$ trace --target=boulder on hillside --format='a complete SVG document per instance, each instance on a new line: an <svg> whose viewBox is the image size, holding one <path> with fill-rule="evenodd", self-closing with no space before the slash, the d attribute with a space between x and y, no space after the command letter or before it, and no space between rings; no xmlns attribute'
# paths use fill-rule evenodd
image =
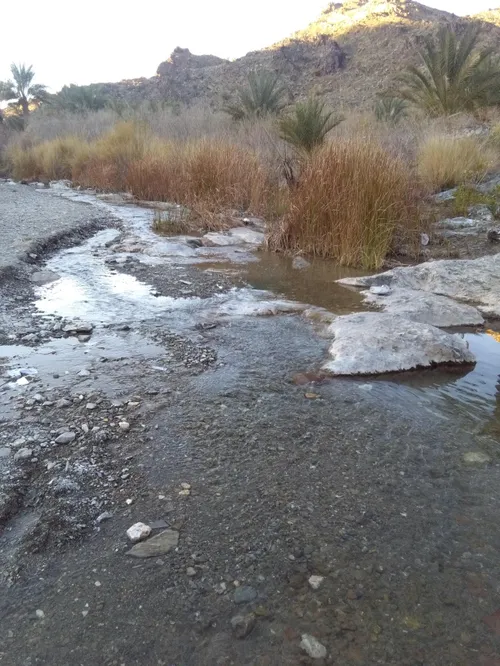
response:
<svg viewBox="0 0 500 666"><path fill-rule="evenodd" d="M158 66L157 71L158 76L167 76L177 71L181 70L196 69L218 65L229 62L228 61L213 55L193 55L188 48L176 47L170 56L168 60L163 62Z"/></svg>

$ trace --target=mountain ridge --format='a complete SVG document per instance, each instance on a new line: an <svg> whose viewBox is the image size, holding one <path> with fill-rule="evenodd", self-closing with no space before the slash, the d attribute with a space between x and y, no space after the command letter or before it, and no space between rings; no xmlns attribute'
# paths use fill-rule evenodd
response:
<svg viewBox="0 0 500 666"><path fill-rule="evenodd" d="M189 105L206 104L217 110L233 100L239 87L243 85L249 72L255 69L266 69L277 73L289 91L289 103L309 95L321 97L329 104L346 109L365 109L373 105L376 95L387 89L395 75L407 65L418 63L417 49L426 36L433 35L443 25L461 29L470 24L479 22L482 27L482 44L500 49L500 9L494 9L475 15L462 17L409 0L349 0L344 3L330 3L317 19L301 30L263 49L251 52L233 61L226 60L210 55L194 55L188 49L176 48L168 59L159 65L156 76L103 85L104 89L113 96L128 100L166 100Z"/></svg>

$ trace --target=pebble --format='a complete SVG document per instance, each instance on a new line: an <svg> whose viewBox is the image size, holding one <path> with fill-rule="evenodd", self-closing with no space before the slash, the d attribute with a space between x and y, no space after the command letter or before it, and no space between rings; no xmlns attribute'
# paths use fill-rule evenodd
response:
<svg viewBox="0 0 500 666"><path fill-rule="evenodd" d="M40 619L43 619L45 616L45 614L43 610L39 609L38 608L35 612L36 617Z"/></svg>
<svg viewBox="0 0 500 666"><path fill-rule="evenodd" d="M0 447L0 458L4 458L8 457L11 453L11 448L7 447Z"/></svg>
<svg viewBox="0 0 500 666"><path fill-rule="evenodd" d="M121 429L125 431L129 430L130 426L130 425L128 422L124 421L120 421L118 424L120 428Z"/></svg>
<svg viewBox="0 0 500 666"><path fill-rule="evenodd" d="M188 567L186 571L186 573L189 577L193 577L196 576L196 569L192 567Z"/></svg>
<svg viewBox="0 0 500 666"><path fill-rule="evenodd" d="M168 529L161 533L133 546L126 554L133 557L143 558L156 557L163 555L171 551L172 549L177 547L179 539L179 531Z"/></svg>
<svg viewBox="0 0 500 666"><path fill-rule="evenodd" d="M256 619L255 614L251 613L244 615L238 615L234 616L231 620L231 624L232 630L234 636L239 639L243 639L247 637L251 632L254 628L256 623Z"/></svg>
<svg viewBox="0 0 500 666"><path fill-rule="evenodd" d="M325 646L320 643L314 636L307 634L302 634L301 639L300 647L313 659L322 659L326 657L327 653Z"/></svg>
<svg viewBox="0 0 500 666"><path fill-rule="evenodd" d="M81 334L83 335L78 335L78 337L77 338L80 343L85 343L89 341L91 337L89 334Z"/></svg>
<svg viewBox="0 0 500 666"><path fill-rule="evenodd" d="M464 463L472 465L479 464L485 464L491 462L490 456L485 453L481 451L471 451L463 454L463 459Z"/></svg>
<svg viewBox="0 0 500 666"><path fill-rule="evenodd" d="M322 576L315 575L311 575L308 580L309 584L310 585L312 589L316 590L320 587L324 580L324 577Z"/></svg>
<svg viewBox="0 0 500 666"><path fill-rule="evenodd" d="M81 369L77 374L77 376L82 377L86 377L91 375L90 371L86 369Z"/></svg>
<svg viewBox="0 0 500 666"><path fill-rule="evenodd" d="M151 527L141 522L137 522L130 527L126 532L129 539L134 543L140 542L148 537L151 533Z"/></svg>
<svg viewBox="0 0 500 666"><path fill-rule="evenodd" d="M377 285L379 286L374 286L370 287L370 293L374 294L375 295L383 296L391 294L392 291L390 287L386 285Z"/></svg>
<svg viewBox="0 0 500 666"><path fill-rule="evenodd" d="M89 402L89 403L86 404L86 409L88 410L92 410L96 409L97 405L94 403Z"/></svg>
<svg viewBox="0 0 500 666"><path fill-rule="evenodd" d="M55 439L55 443L58 444L62 445L71 443L76 438L76 434L73 432L68 431L61 434Z"/></svg>
<svg viewBox="0 0 500 666"><path fill-rule="evenodd" d="M96 518L96 522L99 524L103 522L112 518L113 516L112 512L106 511L102 513Z"/></svg>
<svg viewBox="0 0 500 666"><path fill-rule="evenodd" d="M191 485L188 483L183 482L182 484L181 482L181 488L186 490L190 490L191 489Z"/></svg>
<svg viewBox="0 0 500 666"><path fill-rule="evenodd" d="M24 447L20 449L19 449L14 456L14 460L19 461L30 459L33 455L33 449Z"/></svg>
<svg viewBox="0 0 500 666"><path fill-rule="evenodd" d="M58 408L63 408L71 406L71 401L65 398L62 398L57 401L55 406Z"/></svg>
<svg viewBox="0 0 500 666"><path fill-rule="evenodd" d="M253 587L249 586L243 586L236 589L233 595L233 599L236 604L249 603L257 598L257 591Z"/></svg>

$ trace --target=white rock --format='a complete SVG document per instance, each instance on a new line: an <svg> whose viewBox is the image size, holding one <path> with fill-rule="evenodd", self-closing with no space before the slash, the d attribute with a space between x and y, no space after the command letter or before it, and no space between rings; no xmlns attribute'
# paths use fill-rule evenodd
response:
<svg viewBox="0 0 500 666"><path fill-rule="evenodd" d="M325 646L320 643L314 636L307 634L302 634L301 639L300 647L313 659L322 659L326 657L327 653Z"/></svg>
<svg viewBox="0 0 500 666"><path fill-rule="evenodd" d="M90 371L86 369L81 369L77 374L77 376L82 377L86 377L91 375Z"/></svg>
<svg viewBox="0 0 500 666"><path fill-rule="evenodd" d="M378 286L374 286L370 287L370 293L375 295L382 296L386 296L392 293L392 290L386 285L382 285Z"/></svg>
<svg viewBox="0 0 500 666"><path fill-rule="evenodd" d="M405 316L409 320L441 327L467 326L480 325L484 323L482 315L475 307L455 301L447 297L417 290L397 288L391 289L385 285L372 286L369 291L363 291L364 302L380 306L384 312ZM389 290L383 293L377 290Z"/></svg>
<svg viewBox="0 0 500 666"><path fill-rule="evenodd" d="M485 464L490 462L491 460L490 456L485 453L481 451L471 451L463 454L463 461L467 464L473 465L476 464Z"/></svg>
<svg viewBox="0 0 500 666"><path fill-rule="evenodd" d="M55 439L55 443L57 444L61 444L62 445L70 443L75 439L76 435L74 432L69 431L61 434Z"/></svg>
<svg viewBox="0 0 500 666"><path fill-rule="evenodd" d="M203 244L209 246L225 246L245 244L249 244L255 246L259 246L263 244L265 239L265 234L259 231L254 230L247 227L238 227L229 230L225 233L219 232L210 232L204 235L202 239Z"/></svg>
<svg viewBox="0 0 500 666"><path fill-rule="evenodd" d="M134 543L140 542L148 537L151 533L151 527L141 522L138 522L131 526L127 531L127 535L130 540Z"/></svg>
<svg viewBox="0 0 500 666"><path fill-rule="evenodd" d="M86 409L88 410L92 410L96 409L97 405L94 403L87 403L86 405Z"/></svg>
<svg viewBox="0 0 500 666"><path fill-rule="evenodd" d="M128 422L124 421L120 421L118 425L119 425L120 429L124 430L125 431L129 430L130 426L130 425Z"/></svg>
<svg viewBox="0 0 500 666"><path fill-rule="evenodd" d="M443 260L426 262L418 265L405 267L398 267L381 274L363 277L345 278L337 281L341 284L368 288L374 285L387 285L394 288L403 288L423 291L449 297L459 301L476 305L483 314L500 316L500 253L469 260Z"/></svg>
<svg viewBox="0 0 500 666"><path fill-rule="evenodd" d="M14 460L19 461L30 459L33 455L33 450L29 448L21 448L16 452L14 456Z"/></svg>
<svg viewBox="0 0 500 666"><path fill-rule="evenodd" d="M376 374L429 367L439 364L471 364L475 362L475 358L462 336L447 333L430 325L410 321L405 317L383 313L366 312L340 316L328 327L327 331L334 339L329 351L332 360L324 364L323 369L335 375Z"/></svg>
<svg viewBox="0 0 500 666"><path fill-rule="evenodd" d="M322 576L315 575L311 575L308 580L309 584L310 585L312 589L316 590L320 587L324 580L324 577Z"/></svg>

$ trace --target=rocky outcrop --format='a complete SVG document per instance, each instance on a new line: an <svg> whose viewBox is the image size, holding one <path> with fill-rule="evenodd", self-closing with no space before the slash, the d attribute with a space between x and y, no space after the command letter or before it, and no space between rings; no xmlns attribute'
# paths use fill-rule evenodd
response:
<svg viewBox="0 0 500 666"><path fill-rule="evenodd" d="M323 370L334 375L370 375L432 367L444 364L472 364L476 361L466 342L460 335L447 333L436 327L411 321L404 316L382 313L366 312L337 317L328 328L328 334L334 336L329 351L331 359L323 365Z"/></svg>
<svg viewBox="0 0 500 666"><path fill-rule="evenodd" d="M390 289L385 293L377 293L377 287L363 292L365 302L379 307L386 313L403 316L412 321L439 327L473 326L483 324L484 320L480 312L473 306L457 302L450 298L422 291L398 288Z"/></svg>
<svg viewBox="0 0 500 666"><path fill-rule="evenodd" d="M345 278L337 281L341 284L365 288L379 285L386 285L392 288L409 289L448 297L461 302L475 305L483 315L500 317L500 253L471 260L448 260L430 261L415 266L399 267L383 273L366 277Z"/></svg>
<svg viewBox="0 0 500 666"><path fill-rule="evenodd" d="M230 62L213 55L193 55L188 48L176 47L167 61L161 62L157 69L157 76L167 76L191 69L196 69L214 66Z"/></svg>

